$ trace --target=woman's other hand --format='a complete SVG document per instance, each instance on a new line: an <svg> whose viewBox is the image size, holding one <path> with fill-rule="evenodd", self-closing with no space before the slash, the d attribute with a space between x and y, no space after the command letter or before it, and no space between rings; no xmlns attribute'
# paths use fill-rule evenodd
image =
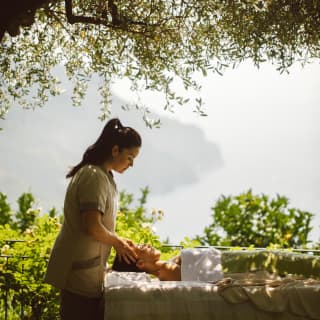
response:
<svg viewBox="0 0 320 320"><path fill-rule="evenodd" d="M118 238L118 240L114 247L118 255L120 260L123 259L124 259L125 262L129 264L131 263L135 263L137 258L137 256L134 250L134 245L132 241L128 239L124 239Z"/></svg>

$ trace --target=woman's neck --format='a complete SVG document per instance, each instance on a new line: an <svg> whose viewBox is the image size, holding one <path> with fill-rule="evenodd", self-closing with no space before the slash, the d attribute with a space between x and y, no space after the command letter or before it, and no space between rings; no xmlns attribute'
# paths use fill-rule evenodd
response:
<svg viewBox="0 0 320 320"><path fill-rule="evenodd" d="M111 172L112 170L112 163L109 161L105 161L102 165L102 166L106 171Z"/></svg>
<svg viewBox="0 0 320 320"><path fill-rule="evenodd" d="M151 272L150 273L156 276L162 281L180 281L181 279L181 269L180 265L171 262L161 261L161 260L156 262L155 268L156 269Z"/></svg>

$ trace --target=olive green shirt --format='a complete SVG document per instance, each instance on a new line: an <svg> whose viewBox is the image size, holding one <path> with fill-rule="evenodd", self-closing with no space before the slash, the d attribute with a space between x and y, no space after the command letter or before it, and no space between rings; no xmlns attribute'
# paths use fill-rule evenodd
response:
<svg viewBox="0 0 320 320"><path fill-rule="evenodd" d="M65 289L77 294L83 295L89 297L97 297L102 294L104 275L107 260L110 254L111 246L96 241L85 232L82 217L82 212L88 210L97 210L101 212L103 225L111 232L115 232L115 221L116 217L118 200L116 186L111 174L101 167L92 165L86 165L79 170L71 180L67 189L64 206L64 219L62 227L53 247L49 261L45 281L60 289Z"/></svg>

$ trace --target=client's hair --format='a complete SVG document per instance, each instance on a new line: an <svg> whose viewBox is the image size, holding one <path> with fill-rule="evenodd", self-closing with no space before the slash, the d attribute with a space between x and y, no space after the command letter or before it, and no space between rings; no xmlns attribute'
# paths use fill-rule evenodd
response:
<svg viewBox="0 0 320 320"><path fill-rule="evenodd" d="M116 255L114 261L113 260L112 270L120 272L144 272L138 268L135 263L131 262L132 263L128 263L122 259L120 261L120 259L118 255Z"/></svg>

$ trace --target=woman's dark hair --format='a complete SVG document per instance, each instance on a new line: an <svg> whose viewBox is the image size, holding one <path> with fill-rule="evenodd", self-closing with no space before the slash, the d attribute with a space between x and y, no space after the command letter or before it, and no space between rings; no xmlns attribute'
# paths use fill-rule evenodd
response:
<svg viewBox="0 0 320 320"><path fill-rule="evenodd" d="M128 263L122 259L120 260L118 255L116 255L111 269L115 271L122 272L144 272L138 268L135 263Z"/></svg>
<svg viewBox="0 0 320 320"><path fill-rule="evenodd" d="M124 127L121 123L119 119L115 118L108 121L99 137L96 142L87 148L80 163L73 167L68 173L65 177L69 178L75 175L79 169L88 164L96 165L100 165L112 157L112 149L116 144L119 148L119 150L137 147L141 147L141 137L137 131L130 127Z"/></svg>

